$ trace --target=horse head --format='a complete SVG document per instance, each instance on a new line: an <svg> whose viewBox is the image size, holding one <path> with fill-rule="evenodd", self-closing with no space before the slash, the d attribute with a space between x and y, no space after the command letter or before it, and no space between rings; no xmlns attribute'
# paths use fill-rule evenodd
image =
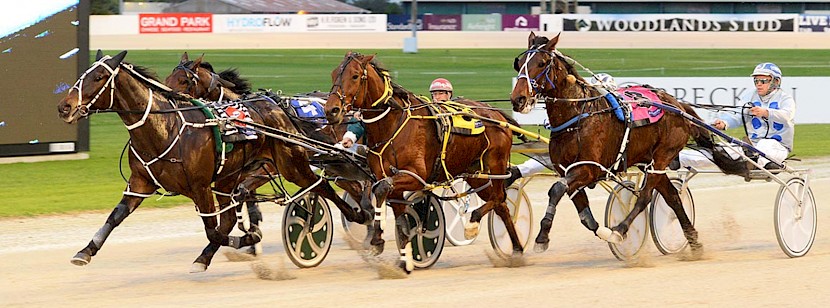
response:
<svg viewBox="0 0 830 308"><path fill-rule="evenodd" d="M353 109L369 109L387 95L391 96L391 89L390 78L384 69L380 68L373 62L375 55L362 55L358 53L348 52L343 60L331 73L332 85L325 109L327 119L329 123L338 124L342 122L344 115Z"/></svg>
<svg viewBox="0 0 830 308"><path fill-rule="evenodd" d="M165 80L166 85L175 91L184 93L196 98L202 98L210 100L219 100L223 93L223 87L228 89L237 94L243 94L250 90L250 86L246 80L239 78L238 74L235 69L230 69L217 74L210 63L203 61L204 54L192 61L189 58L187 52L184 52L179 63ZM228 80L234 77L237 79L233 82ZM228 76L222 76L223 73Z"/></svg>
<svg viewBox="0 0 830 308"><path fill-rule="evenodd" d="M572 85L580 78L572 64L573 60L556 50L556 46L559 40L559 34L552 39L542 36L537 36L531 31L528 40L528 49L514 59L514 69L518 72L517 81L511 93L511 100L514 111L525 113L530 112L536 102L536 96L556 97L558 93Z"/></svg>
<svg viewBox="0 0 830 308"><path fill-rule="evenodd" d="M79 119L89 115L90 110L104 110L112 108L114 100L115 80L127 51L123 51L113 57L103 55L102 51L98 50L96 57L96 61L79 78L58 105L59 116L67 123L74 123Z"/></svg>

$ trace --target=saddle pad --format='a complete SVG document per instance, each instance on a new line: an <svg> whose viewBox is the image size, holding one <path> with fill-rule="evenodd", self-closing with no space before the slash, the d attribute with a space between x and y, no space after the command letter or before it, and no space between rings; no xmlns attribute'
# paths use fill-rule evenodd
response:
<svg viewBox="0 0 830 308"><path fill-rule="evenodd" d="M661 119L663 115L663 110L655 106L639 106L638 102L645 101L663 103L655 93L648 88L638 85L618 89L617 94L622 97L624 101L630 104L631 110L631 117L634 127L637 127L655 123Z"/></svg>
<svg viewBox="0 0 830 308"><path fill-rule="evenodd" d="M325 122L325 114L324 107L320 101L322 99L312 98L307 98L293 97L289 99L291 105L295 110L298 116L302 118L306 118L314 122L323 123Z"/></svg>
<svg viewBox="0 0 830 308"><path fill-rule="evenodd" d="M451 132L453 133L465 135L478 135L485 131L484 123L478 119L466 117L457 113L473 113L472 109L464 105L458 103L445 102L439 104L448 110L448 112L453 113L451 117L452 123L452 127Z"/></svg>

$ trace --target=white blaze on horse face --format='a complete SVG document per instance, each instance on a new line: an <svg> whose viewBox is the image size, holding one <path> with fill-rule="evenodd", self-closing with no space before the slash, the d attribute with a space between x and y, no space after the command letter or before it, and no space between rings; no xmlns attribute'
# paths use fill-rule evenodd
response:
<svg viewBox="0 0 830 308"><path fill-rule="evenodd" d="M521 106L520 113L525 114L529 113L535 105L536 101L534 92L534 88L535 80L530 78L528 66L532 57L537 54L537 52L531 51L525 53L525 59L524 63L520 66L519 73L517 77L520 80L524 78L526 82L527 92L526 99L523 106Z"/></svg>

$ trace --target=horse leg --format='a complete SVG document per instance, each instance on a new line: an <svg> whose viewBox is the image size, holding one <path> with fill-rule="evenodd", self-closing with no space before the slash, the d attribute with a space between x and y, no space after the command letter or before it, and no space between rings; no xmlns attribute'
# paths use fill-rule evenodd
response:
<svg viewBox="0 0 830 308"><path fill-rule="evenodd" d="M540 223L540 230L535 240L534 251L538 253L546 251L548 249L550 240L549 238L549 234L556 211L556 207L564 194L568 191L567 178L562 178L551 186L548 192L549 200L545 215L544 216Z"/></svg>
<svg viewBox="0 0 830 308"><path fill-rule="evenodd" d="M368 226L371 232L366 237L371 237L369 241L374 254L378 255L383 253L385 241L382 236L384 231L386 218L386 209L387 211L386 201L393 188L393 178L387 177L374 184L371 188L366 190L362 200L369 203L374 210L374 217L370 226ZM399 215L395 211L396 223ZM404 214L403 209L400 215Z"/></svg>
<svg viewBox="0 0 830 308"><path fill-rule="evenodd" d="M124 195L119 203L113 210L106 220L104 224L94 235L92 239L85 248L81 250L70 260L72 264L79 266L85 266L91 261L91 257L96 255L101 248L112 231L116 227L141 204L144 198L142 197Z"/></svg>
<svg viewBox="0 0 830 308"><path fill-rule="evenodd" d="M192 264L190 271L191 273L204 272L210 264L215 254L221 246L227 246L229 241L228 235L233 227L233 224L236 218L233 212L228 211L219 215L219 219L214 216L203 216L202 218L206 236L209 241L208 245L203 249L201 253ZM194 195L192 198L197 208L200 213L214 213L216 210L212 194L209 187L205 187L200 193ZM216 198L219 200L221 205L224 200L230 200L226 197L221 196ZM221 220L221 223L216 222Z"/></svg>
<svg viewBox="0 0 830 308"><path fill-rule="evenodd" d="M686 213L677 189L668 180L655 186L655 188L664 198L667 204L674 212L680 224L686 238L693 253L698 254L703 253L703 245L698 240L698 234L691 221Z"/></svg>
<svg viewBox="0 0 830 308"><path fill-rule="evenodd" d="M570 195L575 204L577 210L580 214L580 219L587 228L596 233L597 229L591 229L597 224L588 206L587 197L582 188L594 182L596 178L595 172L599 172L596 167L584 166L580 166L572 170L564 177L552 185L548 192L549 200L545 215L540 223L540 230L535 240L534 252L543 252L548 249L550 240L549 234L556 211L556 207L561 199L566 193Z"/></svg>
<svg viewBox="0 0 830 308"><path fill-rule="evenodd" d="M394 203L389 204L393 209L395 220L396 232L398 232L398 237L399 241L397 245L400 257L399 267L406 273L409 274L414 270L414 263L412 245L410 238L411 238L414 228L418 226L410 226L408 221L404 215L406 208L409 205ZM397 199L402 197L402 193Z"/></svg>

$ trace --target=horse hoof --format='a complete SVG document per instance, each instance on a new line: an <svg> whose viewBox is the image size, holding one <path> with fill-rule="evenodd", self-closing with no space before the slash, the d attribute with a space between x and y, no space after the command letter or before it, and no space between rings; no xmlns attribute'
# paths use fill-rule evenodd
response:
<svg viewBox="0 0 830 308"><path fill-rule="evenodd" d="M86 253L78 252L70 261L71 263L77 266L83 266L87 265L91 261L91 257L87 254Z"/></svg>
<svg viewBox="0 0 830 308"><path fill-rule="evenodd" d="M606 227L601 227L596 231L596 235L601 239L606 241L610 243L618 244L622 242L623 238L621 234Z"/></svg>
<svg viewBox="0 0 830 308"><path fill-rule="evenodd" d="M380 245L373 245L369 247L369 248L371 255L376 256L378 256L382 254L384 250L384 245L382 244Z"/></svg>
<svg viewBox="0 0 830 308"><path fill-rule="evenodd" d="M464 233L465 239L470 240L474 239L478 236L479 232L480 224L479 222L475 222L473 223L469 223L466 227L465 225L465 229Z"/></svg>
<svg viewBox="0 0 830 308"><path fill-rule="evenodd" d="M207 268L207 265L201 263L195 262L194 262L191 267L189 272L192 273L196 273L205 272Z"/></svg>
<svg viewBox="0 0 830 308"><path fill-rule="evenodd" d="M537 242L534 246L534 252L539 253L545 252L549 247L549 242L542 242L544 243Z"/></svg>

